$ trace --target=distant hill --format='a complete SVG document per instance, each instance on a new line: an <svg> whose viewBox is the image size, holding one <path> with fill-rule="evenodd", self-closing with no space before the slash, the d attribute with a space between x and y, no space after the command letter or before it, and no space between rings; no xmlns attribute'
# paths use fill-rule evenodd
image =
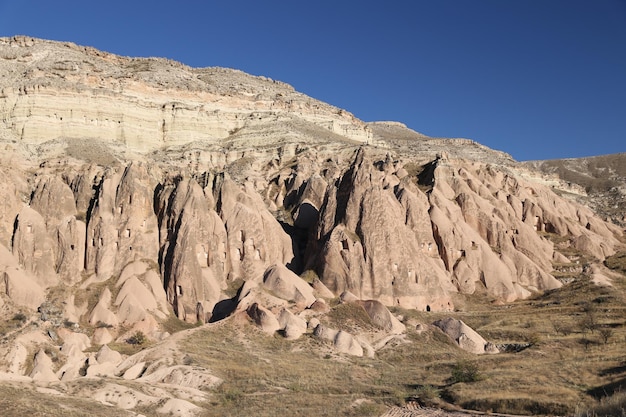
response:
<svg viewBox="0 0 626 417"><path fill-rule="evenodd" d="M588 195L587 203L602 216L626 228L626 153L614 154L590 157L526 162L523 164L548 174L554 174L566 181L580 185L587 191Z"/></svg>

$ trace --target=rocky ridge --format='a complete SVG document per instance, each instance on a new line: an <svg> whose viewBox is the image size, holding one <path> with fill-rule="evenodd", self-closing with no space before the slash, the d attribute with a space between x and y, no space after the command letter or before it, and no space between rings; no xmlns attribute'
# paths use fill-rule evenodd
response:
<svg viewBox="0 0 626 417"><path fill-rule="evenodd" d="M183 334L171 335L165 323L174 318L191 324L243 320L253 323L265 332L297 340L307 333L330 344L335 352L370 357L407 331L388 308L415 309L421 311L454 311L456 294L484 294L503 304L562 287L558 268L580 268L580 260L597 265L621 248L622 229L597 217L589 208L557 195L541 175L518 164L509 156L466 139L431 139L394 122L365 123L344 111L302 95L283 83L221 68L194 69L168 60L126 58L70 44L18 37L0 39L0 136L1 156L0 259L0 307L6 319L21 313L38 323L36 328L25 327L5 337L0 353L6 375L31 381L69 381L95 375L150 384L156 381L190 387L184 396L170 386L165 387L172 404L161 404L164 413L177 409L173 403L202 397L201 388L220 383L208 370L185 365L174 344ZM127 357L111 352L107 345L131 340L139 332L160 347ZM366 325L344 328L325 318L339 307L360 315ZM485 352L486 341L463 327L451 338L473 352ZM101 400L125 409L158 401L124 389L124 398ZM178 415L194 414L192 401L179 408ZM164 345L174 350L169 358L161 359ZM55 362L42 346L55 347Z"/></svg>

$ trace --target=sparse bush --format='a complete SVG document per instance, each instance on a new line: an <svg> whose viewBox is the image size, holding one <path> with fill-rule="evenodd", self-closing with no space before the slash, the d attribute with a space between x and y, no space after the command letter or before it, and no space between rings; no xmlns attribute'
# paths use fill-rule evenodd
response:
<svg viewBox="0 0 626 417"><path fill-rule="evenodd" d="M567 336L572 333L572 329L570 325L566 323L557 321L556 321L552 323L555 332L562 335L563 336Z"/></svg>
<svg viewBox="0 0 626 417"><path fill-rule="evenodd" d="M416 389L415 395L415 399L416 399L423 405L432 405L438 401L441 395L441 391L436 387L428 384L420 386Z"/></svg>
<svg viewBox="0 0 626 417"><path fill-rule="evenodd" d="M599 334L604 344L607 344L609 340L612 336L613 334L613 330L610 328L602 328L599 330Z"/></svg>
<svg viewBox="0 0 626 417"><path fill-rule="evenodd" d="M583 308L584 314L579 320L578 323L580 329L582 333L586 333L588 330L592 333L597 329L598 325L596 311L594 307L590 305L588 305Z"/></svg>
<svg viewBox="0 0 626 417"><path fill-rule="evenodd" d="M128 344L135 345L143 345L147 340L147 338L144 333L140 331L136 331L135 333L126 340Z"/></svg>
<svg viewBox="0 0 626 417"><path fill-rule="evenodd" d="M20 312L14 315L12 319L13 321L17 321L19 322L24 323L27 319L26 315Z"/></svg>
<svg viewBox="0 0 626 417"><path fill-rule="evenodd" d="M474 361L466 360L462 360L457 362L452 371L451 382L453 383L466 382L464 383L475 382L480 380L483 378L479 372L478 364Z"/></svg>
<svg viewBox="0 0 626 417"><path fill-rule="evenodd" d="M219 386L217 391L222 399L222 403L229 406L234 405L240 403L241 400L244 394L238 387L230 385L226 383Z"/></svg>

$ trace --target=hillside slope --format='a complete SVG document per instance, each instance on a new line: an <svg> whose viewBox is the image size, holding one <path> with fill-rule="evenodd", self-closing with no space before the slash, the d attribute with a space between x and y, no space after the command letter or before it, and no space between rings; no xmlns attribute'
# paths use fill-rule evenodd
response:
<svg viewBox="0 0 626 417"><path fill-rule="evenodd" d="M299 93L283 83L222 68L195 69L164 59L126 58L72 44L17 37L0 39L0 255L0 313L3 319L0 367L5 409L12 415L58 412L81 416L101 403L112 407L102 415L213 415L274 415L278 406L288 415L376 415L414 395L417 388L427 386L439 391L437 403L513 412L570 413L578 402L591 403L598 389L621 385L623 353L607 344L624 340L624 275L616 271L624 249L623 230L561 192L565 184L471 140L426 137L396 122L364 123L347 112ZM528 372L513 373L522 382L520 403L497 391L508 380L495 369L519 370L525 357L544 381L533 385ZM589 390L551 365L557 358L572 367L589 350L617 371L600 370L596 362L581 366L574 375L589 379ZM448 381L455 360L478 360L488 371L489 380ZM20 402L10 400L16 388L31 387ZM567 322L568 331L556 330L550 317ZM447 329L450 317L466 321L487 339L457 321ZM603 345L596 340L601 329L611 329ZM547 380L559 379L553 390L546 392ZM34 400L36 391L45 397L39 404Z"/></svg>

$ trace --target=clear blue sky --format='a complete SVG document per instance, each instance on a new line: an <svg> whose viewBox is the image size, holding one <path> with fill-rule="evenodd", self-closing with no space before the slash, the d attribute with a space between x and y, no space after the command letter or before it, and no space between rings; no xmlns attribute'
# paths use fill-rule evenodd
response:
<svg viewBox="0 0 626 417"><path fill-rule="evenodd" d="M73 42L128 56L163 56L194 66L224 66L288 82L301 92L350 111L363 120L398 120L427 135L471 138L490 147L511 153L518 160L559 158L626 152L626 0L511 0L299 1L295 0L203 1L138 1L0 0L0 36L24 35Z"/></svg>

